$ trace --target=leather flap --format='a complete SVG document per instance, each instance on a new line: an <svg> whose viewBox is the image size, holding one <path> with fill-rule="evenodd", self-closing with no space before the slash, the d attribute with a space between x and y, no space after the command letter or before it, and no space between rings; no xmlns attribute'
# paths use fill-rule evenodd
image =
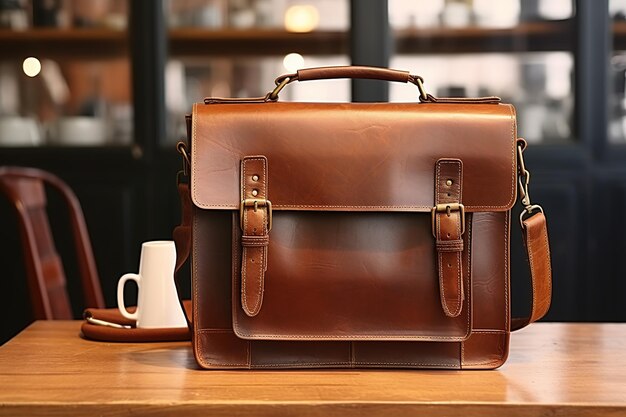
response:
<svg viewBox="0 0 626 417"><path fill-rule="evenodd" d="M238 209L240 205L240 162L244 156L261 155L266 156L270 168L268 197L276 210L395 211L429 211L434 204L434 166L439 158L458 158L464 166L463 203L468 212L509 210L515 202L516 186L516 167L515 150L516 128L514 108L510 105L498 104L334 103L269 103L194 104L192 124L192 200L197 207L205 209Z"/></svg>

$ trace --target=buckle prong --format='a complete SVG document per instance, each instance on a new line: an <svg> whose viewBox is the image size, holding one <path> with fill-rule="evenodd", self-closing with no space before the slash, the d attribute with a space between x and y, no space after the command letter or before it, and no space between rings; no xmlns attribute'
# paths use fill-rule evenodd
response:
<svg viewBox="0 0 626 417"><path fill-rule="evenodd" d="M247 207L252 207L254 212L258 211L258 207L267 207L268 213L268 223L267 221L268 233L272 228L273 223L272 218L272 205L270 200L264 199L245 199L241 201L240 210L240 226L243 231L244 227L243 223L244 215L244 209Z"/></svg>
<svg viewBox="0 0 626 417"><path fill-rule="evenodd" d="M432 233L435 238L437 237L435 230L436 228L436 213L441 213L445 212L449 218L452 211L459 211L461 220L461 236L465 231L465 209L463 204L459 203L442 203L438 204L431 209L431 221Z"/></svg>

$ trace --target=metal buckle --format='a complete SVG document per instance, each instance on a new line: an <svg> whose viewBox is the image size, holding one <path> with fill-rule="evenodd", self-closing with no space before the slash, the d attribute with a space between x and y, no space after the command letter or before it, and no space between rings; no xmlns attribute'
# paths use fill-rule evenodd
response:
<svg viewBox="0 0 626 417"><path fill-rule="evenodd" d="M530 172L526 169L523 154L523 150L521 145L517 146L519 165L519 171L518 178L519 184L520 200L524 206L528 206L532 205L530 198L528 186L530 181Z"/></svg>
<svg viewBox="0 0 626 417"><path fill-rule="evenodd" d="M538 210L543 214L543 208L539 205L533 205L529 194L530 172L526 169L523 154L523 149L521 145L517 145L517 149L519 165L519 171L518 175L520 200L525 209L520 214L520 224L523 230L525 228L523 223L525 215L530 215L533 211Z"/></svg>
<svg viewBox="0 0 626 417"><path fill-rule="evenodd" d="M446 212L448 217L452 211L459 211L461 219L461 235L463 235L465 231L465 212L464 205L460 203L442 203L438 204L431 209L431 221L432 233L435 238L437 237L435 230L435 213L441 213Z"/></svg>
<svg viewBox="0 0 626 417"><path fill-rule="evenodd" d="M525 206L523 211L520 214L520 224L523 230L525 228L524 223L523 224L525 215L530 215L534 212L533 211L537 210L543 214L544 213L543 208L539 205L528 205L530 206Z"/></svg>
<svg viewBox="0 0 626 417"><path fill-rule="evenodd" d="M187 175L189 171L190 165L190 159L187 150L187 146L184 141L179 141L176 145L176 149L181 155L183 162L183 170L185 175Z"/></svg>
<svg viewBox="0 0 626 417"><path fill-rule="evenodd" d="M245 199L241 201L240 210L240 226L243 232L244 227L243 224L244 212L244 208L249 207L253 207L255 213L259 207L267 207L268 213L268 233L272 228L272 205L270 200L264 199Z"/></svg>

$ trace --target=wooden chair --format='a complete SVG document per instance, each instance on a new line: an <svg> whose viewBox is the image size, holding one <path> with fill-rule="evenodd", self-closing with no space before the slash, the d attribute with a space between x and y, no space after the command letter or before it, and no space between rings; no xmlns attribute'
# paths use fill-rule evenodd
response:
<svg viewBox="0 0 626 417"><path fill-rule="evenodd" d="M76 258L82 285L85 306L103 309L105 305L91 245L81 207L77 198L70 188L61 180L53 174L38 169L0 166L0 191L7 195L14 208L18 218L31 302L35 319L72 319L73 315L66 287L66 278L62 263L53 240L47 211L46 186L59 192L67 206L76 251Z"/></svg>

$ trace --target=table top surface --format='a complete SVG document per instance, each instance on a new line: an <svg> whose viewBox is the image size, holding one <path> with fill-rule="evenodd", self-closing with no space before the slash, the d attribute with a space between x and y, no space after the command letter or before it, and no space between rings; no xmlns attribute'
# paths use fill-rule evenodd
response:
<svg viewBox="0 0 626 417"><path fill-rule="evenodd" d="M487 416L492 415L529 416L533 415L626 416L626 324L581 324L539 323L512 335L510 356L504 366L494 371L383 370L239 371L204 371L197 368L188 342L129 344L93 342L79 338L80 321L44 321L35 323L0 348L0 415L122 415L126 414L159 416L182 412L186 415L335 415L350 416L355 415Z"/></svg>

